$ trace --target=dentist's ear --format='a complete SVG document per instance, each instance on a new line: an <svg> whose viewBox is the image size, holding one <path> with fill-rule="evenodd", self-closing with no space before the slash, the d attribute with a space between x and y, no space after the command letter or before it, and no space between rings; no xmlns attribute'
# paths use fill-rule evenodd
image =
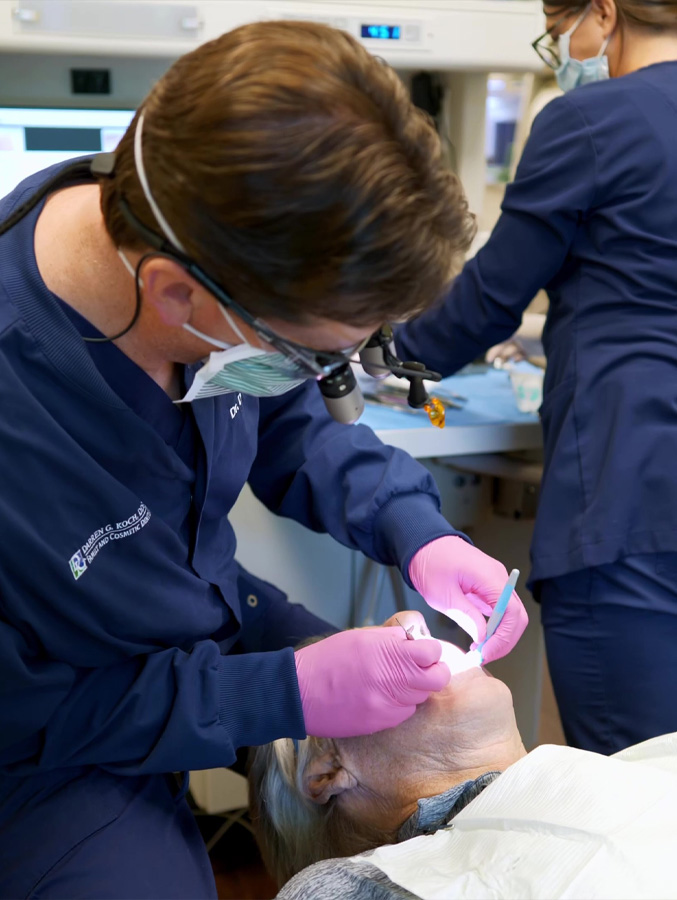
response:
<svg viewBox="0 0 677 900"><path fill-rule="evenodd" d="M357 787L357 778L342 767L339 756L334 752L328 751L320 755L314 757L308 764L304 773L303 788L305 796L315 803L322 805L327 803L332 797Z"/></svg>
<svg viewBox="0 0 677 900"><path fill-rule="evenodd" d="M163 257L153 257L143 264L143 295L145 302L152 304L164 324L179 327L189 322L199 290L195 283L180 265Z"/></svg>

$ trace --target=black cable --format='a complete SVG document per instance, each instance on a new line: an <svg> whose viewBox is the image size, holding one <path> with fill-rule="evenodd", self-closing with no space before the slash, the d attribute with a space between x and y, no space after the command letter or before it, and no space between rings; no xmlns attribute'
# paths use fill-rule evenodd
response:
<svg viewBox="0 0 677 900"><path fill-rule="evenodd" d="M138 320L141 312L142 298L140 287L140 269L145 260L152 257L164 255L156 252L148 252L141 257L135 269L135 309L131 320L127 326L119 332L111 336L105 337L82 337L83 341L91 343L99 343L112 342L123 336L131 330Z"/></svg>

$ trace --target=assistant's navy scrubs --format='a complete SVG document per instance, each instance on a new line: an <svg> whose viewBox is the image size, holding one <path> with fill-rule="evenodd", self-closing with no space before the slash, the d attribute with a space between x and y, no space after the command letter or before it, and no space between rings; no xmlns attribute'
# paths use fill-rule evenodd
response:
<svg viewBox="0 0 677 900"><path fill-rule="evenodd" d="M236 541L227 515L247 480L266 506L405 571L414 552L433 538L455 533L439 512L439 499L429 473L404 453L382 445L368 428L339 426L329 418L314 381L275 400L228 395L179 406L112 344L85 344L81 335L94 333L88 323L45 288L37 267L32 239L41 206L0 239L0 747L0 897L127 898L213 897L216 893L207 855L174 773L232 764L238 747L305 735L292 646L307 636L331 631L331 627L236 565ZM49 173L28 179L0 204L0 219L28 197Z"/></svg>
<svg viewBox="0 0 677 900"><path fill-rule="evenodd" d="M488 243L464 269L441 306L400 329L396 339L401 358L422 359L432 368L449 375L516 331L526 306L540 288L546 287L551 301L543 339L548 362L541 413L545 448L545 468L532 548L532 584L540 595L549 664L567 738L574 746L609 753L654 735L677 730L677 153L677 61L647 67L624 77L579 88L550 103L536 119L513 185L507 188L501 216Z"/></svg>

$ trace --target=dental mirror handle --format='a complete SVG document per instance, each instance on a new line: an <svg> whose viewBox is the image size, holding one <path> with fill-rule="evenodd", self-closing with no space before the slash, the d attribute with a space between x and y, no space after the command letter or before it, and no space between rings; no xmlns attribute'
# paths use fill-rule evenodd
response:
<svg viewBox="0 0 677 900"><path fill-rule="evenodd" d="M513 569L494 609L487 623L486 638L482 645L495 633L502 620L510 600L520 574L519 569Z"/></svg>

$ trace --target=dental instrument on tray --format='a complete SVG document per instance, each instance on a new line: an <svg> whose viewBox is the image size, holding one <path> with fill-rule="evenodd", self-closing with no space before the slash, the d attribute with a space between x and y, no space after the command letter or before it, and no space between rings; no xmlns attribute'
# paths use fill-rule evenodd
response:
<svg viewBox="0 0 677 900"><path fill-rule="evenodd" d="M399 384L393 376L377 384L371 394L381 395L400 399L407 396L407 390L406 386ZM442 387L437 389L437 394L443 403L451 408L462 408L462 404L467 403L468 398ZM424 386L432 391L433 388L433 382L424 382Z"/></svg>
<svg viewBox="0 0 677 900"><path fill-rule="evenodd" d="M378 386L375 390L369 391L364 391L364 396L367 401L390 407L395 410L400 410L412 412L412 410L408 403L406 392L395 387L385 386ZM438 401L443 408L448 409L464 409L461 403L467 399L454 394L446 396L444 395L429 398Z"/></svg>

